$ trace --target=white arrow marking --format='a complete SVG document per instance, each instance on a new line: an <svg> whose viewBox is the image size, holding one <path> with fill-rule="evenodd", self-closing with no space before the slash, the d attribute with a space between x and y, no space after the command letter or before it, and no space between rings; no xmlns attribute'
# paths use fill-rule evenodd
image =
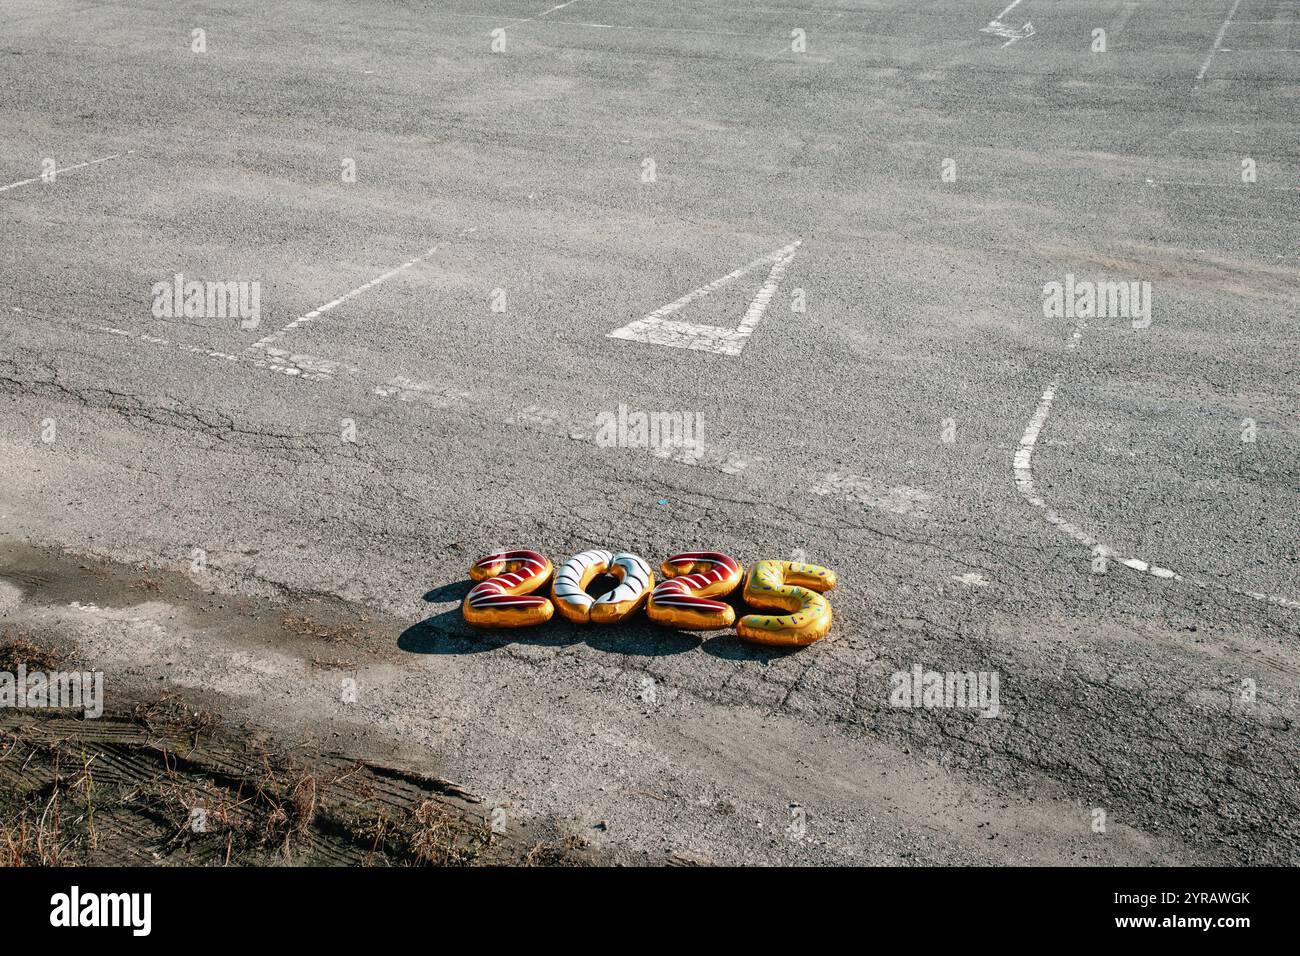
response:
<svg viewBox="0 0 1300 956"><path fill-rule="evenodd" d="M980 31L1007 39L1003 48L1019 40L1034 35L1035 31L1031 22L1026 21L1022 27L1018 29L1011 28L1002 22L1002 18L1008 15L1023 0L1014 0Z"/></svg>
<svg viewBox="0 0 1300 956"><path fill-rule="evenodd" d="M701 287L627 325L608 333L607 337L612 338L731 355L739 354L752 331L758 325L802 239L792 243L765 255ZM738 326L734 329L672 320L669 316L768 263L772 263L769 275L747 309Z"/></svg>

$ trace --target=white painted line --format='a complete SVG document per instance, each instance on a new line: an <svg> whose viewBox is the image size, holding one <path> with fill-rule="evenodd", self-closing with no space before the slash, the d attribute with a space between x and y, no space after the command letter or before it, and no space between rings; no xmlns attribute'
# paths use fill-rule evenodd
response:
<svg viewBox="0 0 1300 956"><path fill-rule="evenodd" d="M175 342L165 338L113 327L93 326L95 330L148 345L170 348L211 358L237 362L247 362L255 367L265 369L294 378L311 381L327 381L340 372L356 374L361 370L347 364L302 353L292 353L284 349L272 348L271 344L290 330L313 319L367 289L389 279L430 256L439 247L435 246L426 252L290 323L278 332L268 336L237 354L233 354ZM477 227L469 227L456 234L461 237L477 232ZM12 311L19 312L23 311L15 307Z"/></svg>
<svg viewBox="0 0 1300 956"><path fill-rule="evenodd" d="M1018 29L1010 27L1002 22L1002 18L1008 15L1023 0L1012 0L1012 2L984 27L980 31L1006 39L1003 48L1010 45L1018 40L1027 38L1035 33L1032 23L1027 21Z"/></svg>
<svg viewBox="0 0 1300 956"><path fill-rule="evenodd" d="M610 338L738 356L748 338L763 316L802 240L797 241L767 254L665 305L643 317L607 334ZM769 274L736 328L726 328L672 320L670 316L768 263L772 264Z"/></svg>
<svg viewBox="0 0 1300 956"><path fill-rule="evenodd" d="M614 24L568 20L545 20L538 23L549 28L572 27L634 31L641 33L650 32L664 32L698 36L714 36L771 40L772 35L768 33L741 32L680 27L656 26L645 24Z"/></svg>
<svg viewBox="0 0 1300 956"><path fill-rule="evenodd" d="M1012 2L995 17L993 22L998 22L1015 8L1023 0L1012 0Z"/></svg>
<svg viewBox="0 0 1300 956"><path fill-rule="evenodd" d="M265 358L249 359L254 366L267 369L292 377L300 377L306 380L323 381L332 378L340 372L357 373L359 369L331 360L300 353L291 353L286 350L270 348L264 350Z"/></svg>
<svg viewBox="0 0 1300 956"><path fill-rule="evenodd" d="M110 161L124 156L134 152L134 150L130 150L125 153L114 154L85 162L61 168L57 168L53 171L55 177L62 173L92 166ZM0 186L0 193L9 190L25 185L41 182L42 176L35 177Z"/></svg>
<svg viewBox="0 0 1300 956"><path fill-rule="evenodd" d="M579 0L567 0L567 2L562 3L534 16L517 20L506 25L501 29L506 30L522 24L535 21L545 17L552 13L565 8Z"/></svg>
<svg viewBox="0 0 1300 956"><path fill-rule="evenodd" d="M743 331L746 336L757 326L779 286L786 270L793 260L794 250L798 247L799 241L786 248L790 251L775 261L767 278L748 308L737 330Z"/></svg>
<svg viewBox="0 0 1300 956"><path fill-rule="evenodd" d="M209 358L233 362L244 362L291 377L295 377L310 381L326 381L341 371L355 373L359 370L334 361L303 354L292 354L284 350L267 349L265 358L252 358L197 346L188 345L161 337L113 327L93 326L95 330L146 345L173 349Z"/></svg>
<svg viewBox="0 0 1300 956"><path fill-rule="evenodd" d="M160 337L113 327L95 326L94 330L151 345L175 348L184 351L209 357L231 361L239 361L239 356L196 346L190 346Z"/></svg>
<svg viewBox="0 0 1300 956"><path fill-rule="evenodd" d="M309 323L323 314L346 302L365 291L388 280L430 257L439 247L435 245L426 252L400 265L354 289L295 319L278 331L269 335L247 347L244 352L263 350L297 327Z"/></svg>
<svg viewBox="0 0 1300 956"><path fill-rule="evenodd" d="M431 383L418 381L399 376L382 385L373 385L370 389L371 393L381 398L394 399L401 403L417 402L433 406L440 409L450 409L457 408L467 410L486 407L486 402L476 401L472 393L457 388Z"/></svg>
<svg viewBox="0 0 1300 956"><path fill-rule="evenodd" d="M1213 46L1201 67L1196 79L1196 86L1200 85L1221 45L1227 29L1240 4L1241 0L1234 0L1233 5L1219 30L1214 42Z"/></svg>
<svg viewBox="0 0 1300 956"><path fill-rule="evenodd" d="M1240 590L1218 584L1211 585L1193 578L1187 578L1170 569L1151 563L1139 558L1123 556L1059 514L1037 493L1032 470L1033 456L1038 439L1050 413L1061 377L1059 372L1048 385L1024 431L1013 461L1013 472L1017 489L1029 504L1043 512L1046 520L1072 539L1108 561L1113 560L1124 566L1160 579L1192 583L1200 587L1215 587L1288 609L1300 609L1300 601L1278 596ZM1077 349L1087 324L1081 321L1073 330L1066 353Z"/></svg>

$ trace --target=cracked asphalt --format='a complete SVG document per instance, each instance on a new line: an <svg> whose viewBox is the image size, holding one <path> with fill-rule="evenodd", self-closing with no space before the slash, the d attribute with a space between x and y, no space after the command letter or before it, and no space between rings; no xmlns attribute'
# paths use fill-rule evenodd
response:
<svg viewBox="0 0 1300 956"><path fill-rule="evenodd" d="M627 862L955 864L1299 863L1300 383L1297 378L1298 11L1266 0L1243 0L1222 34L1228 4L1023 0L1010 19L1035 31L1014 43L981 31L1005 3L799 0L781 3L462 0L435 5L371 0L205 5L10 0L0 12L0 188L0 217L0 627L74 640L106 673L110 695L174 688L303 743L401 760L458 781L520 821L544 819ZM558 562L591 546L633 550L655 563L686 547L821 563L838 571L831 635L798 653L770 653L723 633L689 636L649 624L475 633L459 617L469 564L500 547L536 547ZM797 239L803 242L737 356L608 338L610 333ZM179 273L194 280L259 282L260 319L251 329L231 317L156 318L152 288ZM890 704L892 674L922 670L998 674L999 714ZM1151 319L1045 317L1044 286L1067 279L1151 282ZM687 415L701 426L700 453L599 444L595 416L620 408ZM334 666L275 629L275 618L309 613L354 623L365 636ZM681 321L734 329L764 282L762 269L680 309ZM1035 506L1018 490L1016 456L1050 385L1053 399L1031 446ZM303 318L266 350L253 344Z"/></svg>

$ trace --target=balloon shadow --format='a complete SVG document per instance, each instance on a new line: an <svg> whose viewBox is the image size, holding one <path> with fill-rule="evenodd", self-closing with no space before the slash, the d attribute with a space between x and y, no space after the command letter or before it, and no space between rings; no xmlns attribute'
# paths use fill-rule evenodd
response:
<svg viewBox="0 0 1300 956"><path fill-rule="evenodd" d="M454 582L424 593L423 600L428 603L437 603L451 601L461 602L475 584L472 580L466 580Z"/></svg>
<svg viewBox="0 0 1300 956"><path fill-rule="evenodd" d="M701 649L706 653L721 659L736 661L752 661L766 664L792 655L804 648L800 646L782 647L759 644L746 641L740 638L736 632L734 627L718 633L716 637L704 643ZM741 589L738 590L725 600L734 608L737 622L744 615L763 612L748 605L743 599Z"/></svg>
<svg viewBox="0 0 1300 956"><path fill-rule="evenodd" d="M473 581L463 580L431 590L424 595L424 600L429 603L456 601L456 606L440 612L405 629L397 638L397 648L410 653L466 655L490 651L512 644L540 646L563 646L581 641L581 635L554 630L554 622L539 627L490 629L472 627L463 618L460 603L473 585Z"/></svg>
<svg viewBox="0 0 1300 956"><path fill-rule="evenodd" d="M780 647L758 644L743 640L733 631L729 631L704 643L700 648L703 652L722 659L734 661L752 661L766 664L778 659L791 656L811 645L784 647Z"/></svg>
<svg viewBox="0 0 1300 956"><path fill-rule="evenodd" d="M588 645L594 649L609 653L653 657L667 657L697 649L701 643L701 632L683 630L656 625L641 612L636 616L613 625L568 625L580 629Z"/></svg>
<svg viewBox="0 0 1300 956"><path fill-rule="evenodd" d="M491 629L473 627L464 621L459 604L474 584L468 579L432 589L423 596L427 603L457 602L455 606L433 615L405 629L396 640L398 648L409 653L465 655L487 652L513 644L546 647L563 647L585 642L593 649L608 653L649 657L667 657L698 649L720 659L766 663L798 653L803 647L771 647L741 640L732 629L708 631L691 631L656 625L642 613L614 625L574 624L558 614L549 622L535 627ZM752 612L737 595L729 600L739 617Z"/></svg>

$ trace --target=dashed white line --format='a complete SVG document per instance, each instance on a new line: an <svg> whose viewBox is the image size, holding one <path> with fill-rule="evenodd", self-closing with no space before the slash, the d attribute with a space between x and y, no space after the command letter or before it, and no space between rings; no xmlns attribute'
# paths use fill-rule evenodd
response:
<svg viewBox="0 0 1300 956"><path fill-rule="evenodd" d="M252 365L288 376L311 381L326 381L340 371L355 372L359 370L334 361L304 354L294 354L278 349L267 349L262 358L253 358L182 343L163 337L107 326L92 326L94 330L147 345L173 349L213 359L235 362L247 362Z"/></svg>
<svg viewBox="0 0 1300 956"><path fill-rule="evenodd" d="M107 162L124 156L134 152L134 150L130 150L125 153L114 154L89 161L53 170L53 174L56 178L61 173L85 168ZM43 181L42 175L35 177L0 186L0 192L7 191L18 187Z"/></svg>
<svg viewBox="0 0 1300 956"><path fill-rule="evenodd" d="M1234 0L1233 5L1218 32L1212 48L1201 67L1196 79L1197 87L1201 83L1221 45L1227 29L1240 4L1241 0Z"/></svg>
<svg viewBox="0 0 1300 956"><path fill-rule="evenodd" d="M95 326L94 329L114 336L126 338L146 344L174 348L194 354L199 354L207 357L232 361L239 361L239 356L232 354L196 346L185 345L166 338L132 331L114 327L100 326Z"/></svg>

